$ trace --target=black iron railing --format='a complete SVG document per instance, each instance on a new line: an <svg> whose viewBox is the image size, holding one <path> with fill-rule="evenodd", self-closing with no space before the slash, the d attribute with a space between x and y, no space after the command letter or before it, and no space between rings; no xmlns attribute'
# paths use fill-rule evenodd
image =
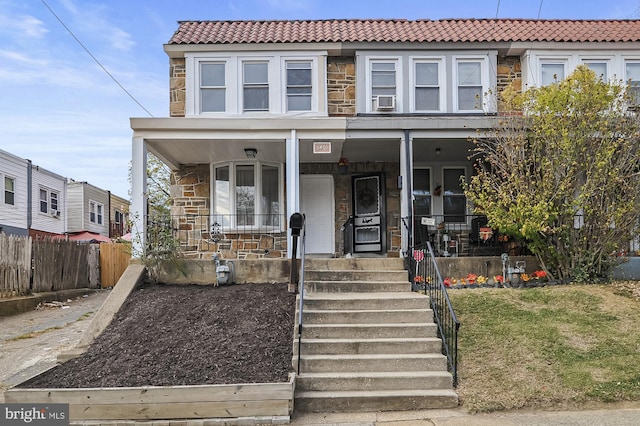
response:
<svg viewBox="0 0 640 426"><path fill-rule="evenodd" d="M460 325L446 290L431 244L427 243L411 250L410 265L410 273L414 290L423 290L427 293L438 329L438 333L443 343L443 353L447 358L449 370L452 374L454 388L458 383L458 333Z"/></svg>
<svg viewBox="0 0 640 426"><path fill-rule="evenodd" d="M343 255L348 255L353 254L354 248L353 236L354 232L353 227L354 223L353 216L350 216L348 219L341 227L343 246Z"/></svg>
<svg viewBox="0 0 640 426"><path fill-rule="evenodd" d="M147 218L147 244L151 247L158 245L168 238L172 238L183 252L203 252L222 251L226 258L241 258L250 256L255 258L268 257L282 258L287 256L287 223L285 215L277 214L242 214L228 215L216 214L210 215L187 214L166 216L161 218L153 217Z"/></svg>
<svg viewBox="0 0 640 426"><path fill-rule="evenodd" d="M297 330L297 348L298 352L297 363L297 373L299 374L300 370L301 350L301 344L303 324L303 313L305 290L305 260L306 256L305 252L306 240L306 225L303 221L303 225L300 236L301 242L300 248L301 266L299 276L299 285L298 289L299 297L299 306Z"/></svg>

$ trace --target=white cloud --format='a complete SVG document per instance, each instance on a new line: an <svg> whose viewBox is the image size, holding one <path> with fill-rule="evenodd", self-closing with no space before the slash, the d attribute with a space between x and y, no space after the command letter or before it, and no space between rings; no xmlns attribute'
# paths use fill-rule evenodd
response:
<svg viewBox="0 0 640 426"><path fill-rule="evenodd" d="M44 22L30 15L18 15L12 16L4 14L0 14L0 32L8 35L14 39L26 38L33 39L42 39L49 30L46 28Z"/></svg>
<svg viewBox="0 0 640 426"><path fill-rule="evenodd" d="M36 66L46 66L47 61L42 59L35 59L23 53L15 51L0 49L0 57L4 58L8 60L22 63L27 65Z"/></svg>

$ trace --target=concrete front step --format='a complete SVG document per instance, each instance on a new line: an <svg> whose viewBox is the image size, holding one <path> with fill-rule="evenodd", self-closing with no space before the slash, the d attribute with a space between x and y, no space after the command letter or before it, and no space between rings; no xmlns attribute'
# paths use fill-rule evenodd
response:
<svg viewBox="0 0 640 426"><path fill-rule="evenodd" d="M405 281L409 281L408 272L403 270L399 271L387 270L307 270L305 272L305 280L316 281L316 280L331 281Z"/></svg>
<svg viewBox="0 0 640 426"><path fill-rule="evenodd" d="M452 375L445 371L412 371L410 372L361 372L357 373L351 372L306 373L296 376L296 391L351 391L355 390L368 391L393 390L416 390L439 389L452 389Z"/></svg>
<svg viewBox="0 0 640 426"><path fill-rule="evenodd" d="M300 358L300 373L336 372L396 372L419 371L447 371L447 358L439 354L378 354L356 355L307 355L303 354Z"/></svg>
<svg viewBox="0 0 640 426"><path fill-rule="evenodd" d="M401 411L425 409L432 409L455 408L458 404L458 395L452 390L441 390L430 390L408 391L404 390L386 391L351 391L337 392L333 391L327 392L296 392L294 403L295 409L304 412L359 412L382 411Z"/></svg>
<svg viewBox="0 0 640 426"><path fill-rule="evenodd" d="M365 354L406 354L411 353L415 354L436 353L441 353L442 346L442 342L439 338L433 337L428 338L418 338L402 339L398 338L374 339L301 339L301 353L308 355L332 355Z"/></svg>
<svg viewBox="0 0 640 426"><path fill-rule="evenodd" d="M323 293L305 293L304 309L318 310L322 309L339 310L368 309L416 309L429 308L429 298L425 295L413 292L403 291L404 292L364 293L341 293L337 294Z"/></svg>
<svg viewBox="0 0 640 426"><path fill-rule="evenodd" d="M303 312L303 324L370 324L393 323L409 323L433 321L433 311L430 309L411 309L393 310L389 309L379 310L319 310L305 309Z"/></svg>
<svg viewBox="0 0 640 426"><path fill-rule="evenodd" d="M409 292L411 289L411 284L407 281L397 281L393 282L379 281L311 281L305 279L305 292L334 293L366 293L389 292Z"/></svg>
<svg viewBox="0 0 640 426"><path fill-rule="evenodd" d="M323 271L332 270L342 271L347 270L390 270L401 271L405 270L404 264L404 260L400 258L378 258L337 258L333 259L325 258L307 258L305 261L305 267L306 271L311 270L319 270Z"/></svg>
<svg viewBox="0 0 640 426"><path fill-rule="evenodd" d="M333 339L347 338L358 339L393 338L420 338L435 337L437 332L437 326L433 323L398 323L396 324L303 324L302 335L307 339L314 339L318 338Z"/></svg>

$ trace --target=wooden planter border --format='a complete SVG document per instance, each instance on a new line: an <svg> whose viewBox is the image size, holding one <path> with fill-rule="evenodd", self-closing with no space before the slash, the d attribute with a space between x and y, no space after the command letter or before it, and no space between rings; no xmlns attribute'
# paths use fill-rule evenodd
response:
<svg viewBox="0 0 640 426"><path fill-rule="evenodd" d="M217 385L129 387L125 388L35 389L15 388L5 391L5 403L69 403L71 420L140 420L194 419L281 416L290 416L293 410L293 402L295 383L295 374L291 373L288 382L282 383Z"/></svg>

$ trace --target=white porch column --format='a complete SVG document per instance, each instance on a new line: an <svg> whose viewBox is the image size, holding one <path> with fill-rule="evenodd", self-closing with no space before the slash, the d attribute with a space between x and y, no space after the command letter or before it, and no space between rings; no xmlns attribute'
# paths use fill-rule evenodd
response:
<svg viewBox="0 0 640 426"><path fill-rule="evenodd" d="M412 227L412 209L413 197L412 193L413 147L413 142L409 130L405 130L404 136L400 142L400 174L402 181L402 188L400 192L401 226L401 256L406 255L411 240L411 236L407 227Z"/></svg>
<svg viewBox="0 0 640 426"><path fill-rule="evenodd" d="M299 189L300 185L299 170L299 141L297 138L296 130L294 128L291 132L291 137L286 140L286 183L287 187L286 194L287 216L286 219L288 224L289 219L293 213L298 212L300 208L300 194ZM288 244L288 257L292 258L292 249L291 244Z"/></svg>
<svg viewBox="0 0 640 426"><path fill-rule="evenodd" d="M147 207L147 180L146 176L147 162L147 153L146 144L143 138L135 137L132 140L132 179L131 202L130 220L132 221L132 257L140 257L143 253L145 245L146 231Z"/></svg>

